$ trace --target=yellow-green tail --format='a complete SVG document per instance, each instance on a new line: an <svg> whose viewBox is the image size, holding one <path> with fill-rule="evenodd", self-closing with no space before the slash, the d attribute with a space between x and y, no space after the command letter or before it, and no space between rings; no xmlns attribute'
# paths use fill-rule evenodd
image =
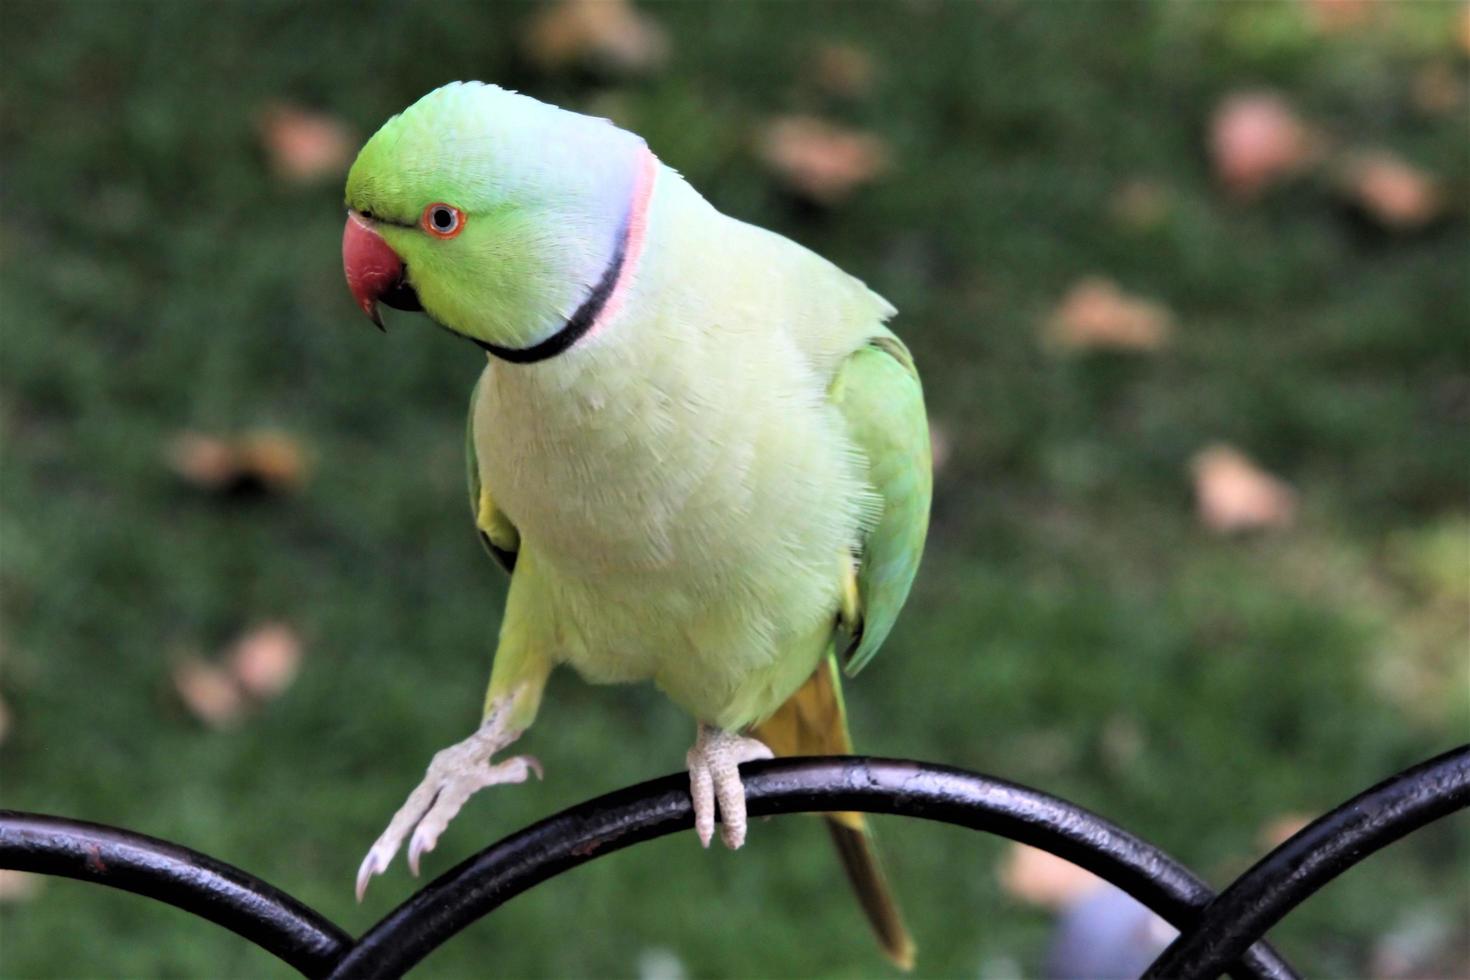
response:
<svg viewBox="0 0 1470 980"><path fill-rule="evenodd" d="M853 753L847 729L835 657L829 653L808 681L771 717L754 728L753 733L779 756L804 755L844 755ZM860 812L836 812L823 815L851 885L885 955L899 968L908 972L914 965L915 947L883 872L869 824Z"/></svg>

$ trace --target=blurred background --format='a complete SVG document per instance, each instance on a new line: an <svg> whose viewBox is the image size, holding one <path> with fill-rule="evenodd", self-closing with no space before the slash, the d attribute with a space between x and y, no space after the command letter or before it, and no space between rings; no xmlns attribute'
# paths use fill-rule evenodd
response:
<svg viewBox="0 0 1470 980"><path fill-rule="evenodd" d="M384 338L354 308L340 274L341 184L356 148L387 117L445 80L489 80L633 128L721 209L806 243L889 297L927 383L938 471L931 543L908 609L884 651L847 694L859 749L978 769L1076 800L1160 845L1220 885L1306 821L1395 770L1464 741L1470 719L1470 7L1459 3L1286 2L1279 4L974 3L643 5L36 3L8 0L0 14L0 238L4 291L0 360L0 706L0 804L120 825L183 843L261 875L358 934L415 887L400 863L354 905L356 864L434 752L476 725L506 582L473 535L463 487L463 419L481 355L417 317L391 313ZM885 975L818 823L789 818L760 825L742 853L701 852L691 834L639 847L543 885L462 934L426 963L423 975L716 977ZM942 826L883 820L879 831L929 977L1043 976L1060 916L1097 894L1088 880L1000 842ZM1380 854L1315 897L1272 933L1287 957L1314 976L1466 976L1467 824L1453 818ZM184 913L99 887L0 875L0 972L7 976L287 976L268 955ZM691 722L649 688L591 688L569 673L557 676L526 746L546 763L547 782L481 793L427 859L431 874L561 806L681 767Z"/></svg>

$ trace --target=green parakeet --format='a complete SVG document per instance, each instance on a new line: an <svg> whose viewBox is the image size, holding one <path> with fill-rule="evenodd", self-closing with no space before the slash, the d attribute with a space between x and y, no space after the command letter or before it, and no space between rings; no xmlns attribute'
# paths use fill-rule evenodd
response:
<svg viewBox="0 0 1470 980"><path fill-rule="evenodd" d="M631 132L486 84L457 82L436 90L387 122L363 147L347 180L343 264L354 299L381 326L377 303L418 311L484 349L487 363L471 395L467 444L471 511L484 544L512 576L481 725L467 740L442 751L361 865L358 897L412 831L408 858L413 870L467 798L485 785L522 781L540 766L529 756L494 758L533 723L550 670L567 663L592 683L651 681L697 720L697 738L687 757L698 836L707 847L719 808L725 844L739 848L747 830L739 763L772 755L850 753L838 674L859 672L881 646L909 592L926 536L931 489L930 445L920 382L906 347L885 325L895 309L863 284L798 244L720 213ZM903 966L912 962L913 945L888 892L861 815L828 814L840 854L887 955Z"/></svg>

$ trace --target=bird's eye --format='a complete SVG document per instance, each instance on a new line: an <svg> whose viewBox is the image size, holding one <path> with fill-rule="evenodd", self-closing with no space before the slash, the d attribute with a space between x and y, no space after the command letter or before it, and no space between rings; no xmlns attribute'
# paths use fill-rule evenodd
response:
<svg viewBox="0 0 1470 980"><path fill-rule="evenodd" d="M426 206L421 219L421 225L427 232L440 238L452 238L460 233L466 221L464 213L451 205L443 203L434 203Z"/></svg>

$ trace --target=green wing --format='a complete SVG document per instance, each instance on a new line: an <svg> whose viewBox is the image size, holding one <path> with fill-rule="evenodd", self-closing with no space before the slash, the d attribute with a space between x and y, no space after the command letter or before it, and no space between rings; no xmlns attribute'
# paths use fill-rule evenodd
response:
<svg viewBox="0 0 1470 980"><path fill-rule="evenodd" d="M846 674L855 675L873 657L892 628L916 574L927 533L932 486L931 448L921 386L910 353L895 336L878 335L846 359L829 389L829 397L847 422L849 435L868 460L868 480L882 499L882 515L863 542L856 575L857 607L855 620L843 622L851 637L843 658Z"/></svg>
<svg viewBox="0 0 1470 980"><path fill-rule="evenodd" d="M466 430L466 451L468 484L470 504L480 538L488 553L509 573L513 573L520 545L519 531L495 505L487 489L482 487L474 438L475 405L483 375L472 391L469 414Z"/></svg>

